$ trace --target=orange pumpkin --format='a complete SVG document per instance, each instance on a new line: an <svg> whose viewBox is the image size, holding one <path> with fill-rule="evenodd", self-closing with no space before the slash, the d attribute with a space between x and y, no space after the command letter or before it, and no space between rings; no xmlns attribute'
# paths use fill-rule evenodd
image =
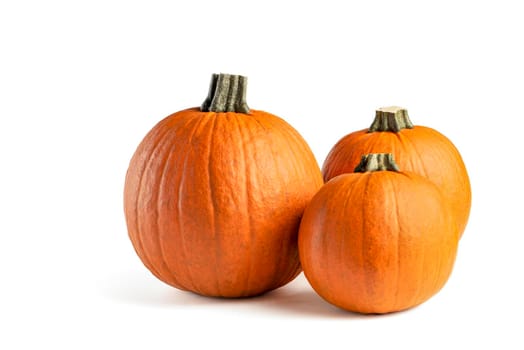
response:
<svg viewBox="0 0 524 350"><path fill-rule="evenodd" d="M330 303L347 310L363 313L387 313L406 309L422 303L440 290L444 285L451 273L457 251L459 235L457 226L453 218L449 215L450 209L437 187L424 177L408 172L399 172L391 154L372 154L363 157L354 173L339 175L324 185L311 201L304 212L299 233L299 253L305 275L316 292Z"/></svg>
<svg viewBox="0 0 524 350"><path fill-rule="evenodd" d="M458 222L460 234L464 232L469 216L471 204L471 188L468 174L460 153L450 140L434 129L422 126L413 126L405 109L398 107L388 107L377 110L375 119L370 128L354 132L345 136L332 148L324 162L322 170L325 182L339 174L352 172L359 162L362 154L375 153L392 153L402 170L414 172L427 178L434 182L441 190L446 199L452 206L452 213Z"/></svg>
<svg viewBox="0 0 524 350"><path fill-rule="evenodd" d="M126 220L130 239L138 255L147 268L159 279L177 288L209 296L238 297L256 295L281 286L292 280L300 271L297 247L297 236L300 219L306 204L323 184L320 170L312 152L298 132L282 119L266 112L249 109L245 101L246 77L222 74L213 76L209 95L201 108L191 108L177 112L160 121L145 137L132 157L125 180L124 203Z"/></svg>

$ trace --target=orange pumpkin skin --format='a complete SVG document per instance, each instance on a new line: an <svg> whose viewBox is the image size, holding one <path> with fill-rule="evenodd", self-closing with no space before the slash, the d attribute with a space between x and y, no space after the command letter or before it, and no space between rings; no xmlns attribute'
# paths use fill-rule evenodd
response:
<svg viewBox="0 0 524 350"><path fill-rule="evenodd" d="M377 171L373 172L345 174L336 177L323 186L306 208L299 231L299 252L305 276L317 293L330 303L347 310L362 313L385 313L403 310L417 305L428 299L442 288L450 275L456 255L459 236L457 226L449 214L449 208L435 185L417 174L406 172Z"/></svg>
<svg viewBox="0 0 524 350"><path fill-rule="evenodd" d="M469 216L471 205L471 187L469 177L463 160L458 150L448 138L432 128L421 126L415 126L411 128L405 128L397 132L384 131L378 132L370 132L366 129L354 132L345 136L332 148L324 162L322 169L323 177L326 182L337 175L345 173L351 173L358 164L362 155L372 153L392 153L396 161L401 169L419 174L429 179L437 185L452 208L452 214L456 218L461 237L465 229Z"/></svg>
<svg viewBox="0 0 524 350"><path fill-rule="evenodd" d="M130 238L137 253L147 268L159 279L177 288L209 296L238 297L256 295L281 286L292 280L301 271L297 249L297 236L300 219L306 204L323 183L319 167L309 147L295 129L278 117L262 111L251 110L249 114L230 112L201 112L197 107L172 114L157 124L146 136L132 157L126 177L124 196L125 214Z"/></svg>

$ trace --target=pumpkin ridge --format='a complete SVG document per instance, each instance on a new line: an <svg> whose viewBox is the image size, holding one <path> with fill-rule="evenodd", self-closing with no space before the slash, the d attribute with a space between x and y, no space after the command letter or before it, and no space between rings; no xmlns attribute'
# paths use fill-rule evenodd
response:
<svg viewBox="0 0 524 350"><path fill-rule="evenodd" d="M157 191L153 191L156 193L156 198L152 201L158 204L156 204L155 216L156 232L161 232L163 231L160 224L160 215L161 211L160 208L161 204L160 198L163 198L160 195L164 187L163 184L166 178L167 173L166 169L169 165L169 162L173 154L173 150L176 146L176 143L172 143L169 147L164 158L162 159L161 164L164 164L160 173L160 179L158 183L158 187ZM174 284L180 285L177 277L173 274L165 257L164 251L162 243L161 234L156 235L157 241L157 245L160 252L160 261L161 265L165 267L168 277L170 277ZM170 129L172 133L176 134L178 128L175 123ZM185 128L189 122L188 120L184 125Z"/></svg>
<svg viewBox="0 0 524 350"><path fill-rule="evenodd" d="M388 199L391 199L394 208L391 216L395 218L394 222L390 223L390 233L396 232L395 238L391 237L389 241L392 245L394 241L396 246L395 253L395 275L396 287L395 294L393 298L393 308L397 308L398 301L400 273L400 240L401 230L399 216L400 218L400 210L398 204L398 200L396 194L396 188L392 176L385 176L384 185L382 189L384 196L388 196ZM396 229L392 228L396 225ZM389 265L393 267L393 264ZM392 303L389 300L388 303Z"/></svg>
<svg viewBox="0 0 524 350"><path fill-rule="evenodd" d="M267 130L263 124L261 122L259 118L259 115L260 111L252 110L251 109L252 114L251 115L251 120L255 122L260 128L260 129L264 130L264 134Z"/></svg>
<svg viewBox="0 0 524 350"><path fill-rule="evenodd" d="M294 154L300 154L304 151L298 146L307 147L310 152L309 146L299 132L290 126L286 121L279 117L267 112L259 111L261 114L254 116L263 129L267 131L266 124L267 119L265 115L274 119L281 127L273 131L280 135L280 139L285 140L284 146ZM292 168L304 173L306 178L309 180L316 178L321 171L314 156L311 151L310 154L303 158L301 162L298 162L296 157L287 160L293 163ZM275 286L279 287L290 281L300 273L301 268L298 250L299 249L295 248L296 259L293 265L287 264L287 268L284 269L284 273L280 274L280 278L275 280ZM273 142L265 135L268 145L270 149L275 168L281 175L281 165L277 162L279 149L275 149ZM293 237L286 237L287 240L292 239L298 241L298 231L300 224L300 219L303 214L303 210L298 219L297 217L296 232ZM289 194L284 181L287 179L286 174L282 174L281 178L283 183L284 189L283 193L289 198ZM318 172L315 174L312 168L316 168ZM276 268L279 269L281 264L277 264ZM311 193L311 197L315 194Z"/></svg>
<svg viewBox="0 0 524 350"><path fill-rule="evenodd" d="M366 246L365 234L366 230L366 206L362 204L362 218L361 241L361 250L360 248L362 265L367 271L369 268L366 253L368 250ZM366 304L370 304L370 299L373 299L374 290L372 290L373 285L369 280L371 276L368 276L371 274L365 274L362 279L363 284L362 295L367 299ZM368 198L368 190L370 179L371 178L370 173L366 173L358 179L364 183L361 187L355 183L356 188L362 188L363 198Z"/></svg>
<svg viewBox="0 0 524 350"><path fill-rule="evenodd" d="M441 280L440 276L442 275L443 267L443 255L446 255L444 254L438 254L437 262L437 271L434 275L434 282L433 291L438 292L441 288ZM438 250L441 250L440 246Z"/></svg>
<svg viewBox="0 0 524 350"><path fill-rule="evenodd" d="M136 244L133 244L134 248L138 255L144 263L154 274L158 276L158 274L147 257L144 250L139 228L139 221L138 206L136 204L140 195L140 191L142 184L142 178L146 168L146 162L137 173L139 174L133 175L138 178L138 182L137 189L133 197L135 199L133 201L135 222L132 229L130 227L128 230L128 234L133 242L133 237L135 238ZM160 144L156 143L151 149L148 153L147 159L150 159L150 156L158 146ZM131 180L127 180L127 179L131 178L132 174L131 175L128 168L126 176L126 182ZM129 205L126 203L128 202L125 198L124 207L125 211L129 210ZM160 136L160 139L162 139L167 131ZM135 157L134 155L130 163L133 163ZM127 225L130 226L130 221L126 220ZM126 198L126 193L124 193L124 197ZM159 131L158 134L162 134ZM133 235L132 232L136 232ZM150 134L153 132L151 130ZM161 121L159 124L163 122Z"/></svg>
<svg viewBox="0 0 524 350"><path fill-rule="evenodd" d="M289 247L295 246L294 264L288 264L282 258L286 256L291 256L291 254L283 254L277 257L274 262L274 266L275 272L281 273L275 273L275 277L272 282L273 288L277 288L284 285L293 279L298 274L297 271L301 271L297 245L290 245L288 240L293 239L298 242L298 223L294 237L285 236L280 239L279 242L284 252L289 253L293 252ZM274 121L279 123L283 127L278 129L278 133L286 143L288 148L293 150L294 155L300 153L295 147L297 142L292 137L294 136L293 131L289 126L286 121L277 116L271 114L267 112L263 112L256 120L263 130L267 130L263 123L264 115L270 116ZM281 172L281 166L277 163L278 155L278 150L275 150L274 144L264 133L264 141L270 150L271 158L278 175L279 181L279 185L282 189L282 179L286 179L286 175ZM290 195L285 184L281 193L285 198L285 202L289 202ZM297 159L293 158L294 169L296 170ZM305 144L304 140L301 144Z"/></svg>
<svg viewBox="0 0 524 350"><path fill-rule="evenodd" d="M279 276L272 281L273 288L277 288L285 284L294 278L298 269L300 271L298 255L296 258L296 264L285 267L287 264L283 263L282 257L286 256L286 254L282 254L281 256L276 257L274 264L275 272L282 271L280 274L274 274ZM294 147L294 143L291 143L289 138L290 134L287 123L280 118L267 112L261 112L264 114L258 115L254 118L263 130L268 130L264 124L265 115L267 115L281 123L283 127L278 129L278 132L282 139L286 141L290 149ZM271 158L273 162L274 166L279 176L279 180L286 177L281 175L281 167L277 161L278 150L275 150L273 141L272 143L265 133L264 138L265 143L270 150ZM289 193L286 191L283 192L287 203L289 198ZM292 158L295 165L296 163L296 158ZM279 243L285 243L284 238ZM290 249L283 249L287 252ZM281 185L282 180L280 180L280 187ZM298 227L297 229L297 236L298 234ZM294 165L293 168L297 169ZM285 244L281 245L285 247Z"/></svg>
<svg viewBox="0 0 524 350"><path fill-rule="evenodd" d="M422 287L422 284L418 283L420 284L417 284L416 289L413 296L413 304L416 304L415 305L420 303L420 300L423 300L424 291ZM421 263L420 263L422 274L425 274L427 267L426 251L425 247L421 251ZM424 247L427 244L425 243L424 243Z"/></svg>
<svg viewBox="0 0 524 350"><path fill-rule="evenodd" d="M215 279L218 295L222 295L220 286L219 269L220 243L220 239L216 237L220 234L217 225L217 221L216 212L215 208L216 204L215 198L213 194L213 188L211 167L212 161L213 151L212 153L215 132L217 124L220 118L214 116L206 121L212 120L213 124L210 128L209 134L209 141L207 142L208 148L207 174L209 183L209 189L210 205L209 204L210 211L210 219L212 220L212 224L210 225L213 229L214 234L213 239L215 243L215 253L214 251L215 263L213 265L215 269L215 276L217 276Z"/></svg>
<svg viewBox="0 0 524 350"><path fill-rule="evenodd" d="M187 256L185 243L182 227L181 229L182 213L181 197L180 193L184 182L184 177L186 173L185 169L189 152L185 152L185 156L183 168L180 175L179 188L176 190L177 194L177 200L175 214L176 212L176 221L178 224L178 234L180 241L180 253L183 257L183 260L187 261L186 256ZM171 147L169 151L169 155L166 161L166 166L163 170L161 180L159 184L159 199L164 195L160 196L160 192L163 192L164 187L163 183L166 173L166 169L175 153L176 148L181 146L175 142ZM189 135L189 145L203 118L188 118L188 119L181 128L185 129L193 123L194 123ZM187 264L183 264L185 269L188 281L192 288L198 290L198 288L194 283L191 273ZM159 238L159 243L160 249L163 255L165 250L161 240ZM177 280L178 278L171 272L172 279Z"/></svg>
<svg viewBox="0 0 524 350"><path fill-rule="evenodd" d="M465 230L470 215L472 195L471 190L471 181L463 158L455 144L446 136L441 133L437 130L427 127L420 127L426 135L430 135L434 138L437 138L440 143L453 155L454 162L452 163L453 167L453 171L457 176L462 178L462 183L460 188L456 189L464 194L464 199L460 201L454 200L453 208L458 207L460 213L459 216L464 218L459 222L459 236L461 236ZM447 198L449 194L444 193L445 197Z"/></svg>
<svg viewBox="0 0 524 350"><path fill-rule="evenodd" d="M246 160L246 155L250 153L246 149L246 144L242 141L239 149L241 153L239 157L243 162L244 174L244 190L248 205L247 206L243 206L245 211L246 216L248 219L248 233L249 241L247 245L248 247L248 254L244 255L247 257L246 267L247 265L247 271L244 292L249 291L250 285L250 279L252 274L253 264L251 260L253 242L254 240L253 224L253 220L249 212L250 204L252 200L250 193L248 177L248 163ZM244 140L243 128L240 123L244 121L244 118L237 116L235 125L236 124L239 137Z"/></svg>
<svg viewBox="0 0 524 350"><path fill-rule="evenodd" d="M386 193L391 193L394 200L395 210L395 218L397 227L396 244L396 286L394 300L394 308L398 308L398 304L400 285L400 275L401 267L400 269L401 245L401 234L402 230L399 218L401 217L400 208L398 204L398 199L396 195L397 191L397 186L396 188L395 183L392 178L393 177L388 177L388 182L390 186L391 190Z"/></svg>
<svg viewBox="0 0 524 350"><path fill-rule="evenodd" d="M285 273L280 274L279 278L275 278L272 282L274 287L278 287L284 284L291 279L297 269L289 267ZM281 168L277 162L277 153L274 148L274 144L269 138L268 140L267 134L264 134L264 138L265 144L269 147L271 154L271 158L273 162L275 168L279 173ZM274 118L281 119L267 112L260 112L263 114L255 115L254 114L253 118L260 127L264 130L268 130L264 124L266 114ZM278 256L275 261L274 267L276 271L281 270L281 265L282 259ZM279 129L278 131L281 136L287 140L287 132L284 136L283 130ZM285 195L287 199L288 197L287 191ZM286 254L282 254L283 257Z"/></svg>
<svg viewBox="0 0 524 350"><path fill-rule="evenodd" d="M348 185L341 188L337 195L344 190L343 194L346 198L342 207L344 210L340 214L341 216L339 220L342 222L344 221L344 216L343 214L348 212L352 208L349 204L353 203L353 197L356 191L355 190L356 186L352 186L348 184ZM349 261L349 259L344 259L344 255L346 240L348 235L351 235L351 232L346 232L342 236L341 243L339 246L338 256L344 261ZM322 247L326 251L323 255L327 256L331 256L327 250L328 245L326 241L327 236L323 235ZM352 277L350 271L346 269L346 276L343 276L343 280L353 284ZM333 285L333 269L329 269L329 273L326 277L329 285ZM338 276L334 276L336 281L337 277ZM363 260L359 263L363 264ZM356 181L360 180L357 177Z"/></svg>
<svg viewBox="0 0 524 350"><path fill-rule="evenodd" d="M279 118L287 127L281 131L281 134L285 132L284 137L289 148L293 150L293 154L300 154L302 151L296 146L305 144L308 149L310 149L306 141L299 132L292 128L286 121ZM311 152L307 159L302 159L302 162L298 162L296 157L294 160L295 168L308 175L306 178L311 179L315 178L315 174L313 173L313 169L317 169L320 171L317 160L312 152ZM287 275L283 275L282 281L279 283L283 284L293 279L301 270L300 260L298 256L298 247L296 251L297 255L296 264L294 268L290 267ZM300 220L303 214L303 210L299 215L300 217L296 222L297 228L293 238L298 242L298 231L300 224ZM310 163L306 167L304 164L306 161ZM286 191L286 197L289 198L289 195ZM303 204L307 206L307 203Z"/></svg>
<svg viewBox="0 0 524 350"><path fill-rule="evenodd" d="M421 295L424 291L421 286L421 283L417 283L415 290L412 295L410 300L411 304L416 305L420 304L420 299L424 300L426 298L421 298ZM427 242L423 242L425 248L420 250L421 254L421 260L419 274L424 278L426 274L426 251L425 247ZM423 175L418 175L414 173L410 172L400 172L399 174L406 177L410 181L414 181L417 177L421 177ZM396 188L394 193L397 193ZM397 211L399 216L400 212ZM398 204L398 197L397 202Z"/></svg>
<svg viewBox="0 0 524 350"><path fill-rule="evenodd" d="M142 253L140 256L144 261L145 265L157 276L162 276L162 275L151 262L149 255L144 248L143 238L142 240L143 233L141 227L141 222L140 218L139 207L136 203L139 203L142 196L143 188L143 181L146 170L149 168L151 163L154 158L152 155L166 143L167 135L174 133L173 128L168 128L158 139L154 146L144 159L148 159L144 164L144 165L141 171L140 170L139 183L136 192L135 208L136 226L136 236L137 244L141 247Z"/></svg>
<svg viewBox="0 0 524 350"><path fill-rule="evenodd" d="M417 143L412 140L406 135L402 135L399 133L397 135L401 144L404 149L410 147L405 144L409 143L411 147L411 148L415 153L417 156L417 161L421 166L422 171L421 175L426 178L431 178L427 176L429 172L428 173L426 166L423 161L424 157L422 157L420 151L416 148ZM416 169L418 168L413 165L414 160L412 156L410 160L411 162L411 167L412 169ZM409 152L405 152L403 153L409 154Z"/></svg>
<svg viewBox="0 0 524 350"><path fill-rule="evenodd" d="M421 252L421 262L422 272L423 274L425 270L426 272L427 258L426 249L422 249ZM420 300L424 298L421 298L421 294L423 294L423 289L420 283L417 286L416 292L414 293L415 297L414 299L416 303L419 303ZM426 244L425 242L424 245Z"/></svg>
<svg viewBox="0 0 524 350"><path fill-rule="evenodd" d="M442 279L442 273L445 261L444 262L444 258L448 259L445 253L440 253L442 254L438 254L438 260L437 268L434 279L435 279L433 290L434 293L438 292L443 286L443 282L447 282L446 281L449 277L451 273L452 272L448 273L447 274L446 278ZM435 185L433 184L437 189L438 195L441 195L440 189ZM450 221L448 217L445 217L446 221ZM451 216L451 212L449 212L447 216ZM439 247L439 250L442 251L442 247ZM455 220L454 216L452 220Z"/></svg>
<svg viewBox="0 0 524 350"><path fill-rule="evenodd" d="M196 132L204 126L209 118L213 118L213 113L210 112L200 117L192 118L195 120L195 124L189 133L186 144L184 145L185 155L181 172L182 174L178 183L177 198L178 196L177 205L178 228L181 244L181 252L184 261L188 261L188 252L183 226L184 213L182 199L185 197L181 194L185 188L186 176L189 172L187 170L190 152L189 148L193 147L193 139ZM196 285L193 278L193 271L189 269L188 264L181 264L185 266L187 278L193 289L195 291L201 294L204 294L199 285Z"/></svg>

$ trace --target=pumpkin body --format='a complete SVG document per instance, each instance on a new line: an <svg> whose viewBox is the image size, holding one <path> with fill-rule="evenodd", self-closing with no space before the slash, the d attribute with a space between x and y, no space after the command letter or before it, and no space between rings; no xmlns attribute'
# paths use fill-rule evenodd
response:
<svg viewBox="0 0 524 350"><path fill-rule="evenodd" d="M238 297L256 295L288 283L301 271L297 249L297 236L300 219L306 204L322 185L321 173L313 154L298 132L283 120L269 113L253 110L248 113L224 112L204 112L195 107L172 114L160 122L147 134L132 157L126 177L124 196L125 212L129 236L137 253L147 268L159 279L177 288L209 296Z"/></svg>
<svg viewBox="0 0 524 350"><path fill-rule="evenodd" d="M332 148L324 162L322 170L325 182L340 174L353 172L363 154L374 153L392 153L401 170L416 173L425 177L435 183L451 206L452 214L455 218L459 227L460 236L464 232L469 216L471 205L471 188L468 174L460 153L450 140L442 134L432 128L421 126L415 126L411 128L405 128L397 132L385 131L370 132L366 129L354 132L345 136Z"/></svg>
<svg viewBox="0 0 524 350"><path fill-rule="evenodd" d="M451 273L458 246L458 229L440 192L435 185L417 174L407 172L378 171L374 172L343 174L326 183L314 197L305 210L299 233L299 252L305 276L317 293L330 303L347 310L363 313L385 313L403 310L422 303L440 290L444 285Z"/></svg>

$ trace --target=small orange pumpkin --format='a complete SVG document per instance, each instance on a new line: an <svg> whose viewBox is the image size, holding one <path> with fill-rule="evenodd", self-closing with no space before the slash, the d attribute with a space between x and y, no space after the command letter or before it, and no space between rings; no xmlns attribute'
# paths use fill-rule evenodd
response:
<svg viewBox="0 0 524 350"><path fill-rule="evenodd" d="M311 150L298 132L282 119L266 112L249 109L245 101L246 77L221 74L213 75L209 95L201 108L191 108L173 114L158 123L144 138L131 159L125 181L124 202L126 220L130 239L138 255L147 268L159 279L175 287L208 296L236 297L256 295L281 286L294 279L301 270L297 250L297 237L300 220L305 206L323 183L320 169Z"/></svg>
<svg viewBox="0 0 524 350"><path fill-rule="evenodd" d="M460 234L464 232L469 216L471 205L471 188L468 174L460 153L450 140L434 129L422 126L414 126L410 120L406 109L398 107L389 107L377 109L375 119L370 128L350 133L337 142L328 155L324 162L322 170L325 182L340 174L352 172L359 162L362 154L375 153L392 153L396 161L403 170L414 172L427 178L436 184L452 207L452 213L458 222Z"/></svg>
<svg viewBox="0 0 524 350"><path fill-rule="evenodd" d="M354 173L339 175L324 185L307 206L301 224L299 234L299 252L305 276L317 293L330 303L347 310L363 313L387 313L406 309L422 303L440 290L450 276L457 251L459 234L457 226L450 213L450 209L437 187L424 177L408 172L399 172L391 154L372 154L364 156Z"/></svg>

